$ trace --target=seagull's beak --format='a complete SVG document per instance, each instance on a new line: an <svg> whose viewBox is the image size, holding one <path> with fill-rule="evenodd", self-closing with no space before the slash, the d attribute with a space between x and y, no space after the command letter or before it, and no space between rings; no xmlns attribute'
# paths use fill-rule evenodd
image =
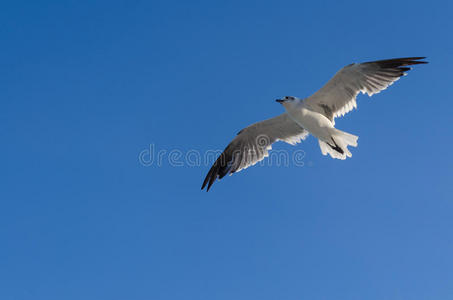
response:
<svg viewBox="0 0 453 300"><path fill-rule="evenodd" d="M276 99L276 103L277 102L281 104L285 102L284 100L280 99Z"/></svg>

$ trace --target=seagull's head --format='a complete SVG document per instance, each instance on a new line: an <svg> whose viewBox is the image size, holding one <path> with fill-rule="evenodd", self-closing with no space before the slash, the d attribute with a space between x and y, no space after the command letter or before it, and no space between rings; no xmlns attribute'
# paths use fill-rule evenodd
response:
<svg viewBox="0 0 453 300"><path fill-rule="evenodd" d="M290 96L286 96L281 99L276 99L276 103L277 102L285 106L292 105L290 106L300 103L301 99L300 99L296 97Z"/></svg>

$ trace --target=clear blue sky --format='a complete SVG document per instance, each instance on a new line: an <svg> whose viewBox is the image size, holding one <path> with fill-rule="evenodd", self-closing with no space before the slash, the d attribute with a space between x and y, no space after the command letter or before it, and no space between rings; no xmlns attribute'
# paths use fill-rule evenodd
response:
<svg viewBox="0 0 453 300"><path fill-rule="evenodd" d="M5 1L0 8L0 134L1 138L0 241L0 298L6 300L116 299L120 300L221 299L291 299L412 300L453 299L453 158L452 111L453 30L451 1L374 1L367 4L362 1L43 1ZM406 56L427 56L431 64L419 66L387 90L371 98L359 95L357 110L336 121L338 128L361 136L351 159L341 161L322 156L316 140L311 137L295 148L279 142L273 149L305 151L304 166L256 166L217 182L209 193L199 191L209 166L172 166L165 156L160 165L145 166L139 162L139 154L153 145L155 151L204 151L224 148L240 129L252 123L281 113L284 109L273 100L286 95L306 97L322 86L337 70L348 63Z"/></svg>

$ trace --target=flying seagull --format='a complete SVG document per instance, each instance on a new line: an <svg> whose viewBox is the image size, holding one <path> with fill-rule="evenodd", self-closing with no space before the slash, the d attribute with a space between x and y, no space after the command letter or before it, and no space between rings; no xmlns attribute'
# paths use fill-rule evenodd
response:
<svg viewBox="0 0 453 300"><path fill-rule="evenodd" d="M225 175L234 173L253 165L267 157L272 144L277 141L282 141L294 145L302 141L310 134L317 138L323 155L329 154L332 158L344 160L352 155L347 146L357 147L358 136L334 128L336 118L344 115L357 106L356 99L359 92L365 93L371 96L387 88L410 70L410 65L425 64L424 57L410 57L351 64L342 68L319 90L308 98L302 99L290 96L275 100L283 105L286 112L278 116L251 125L241 130L217 159L209 171L200 189L204 189L207 184L207 192L216 179L222 179Z"/></svg>

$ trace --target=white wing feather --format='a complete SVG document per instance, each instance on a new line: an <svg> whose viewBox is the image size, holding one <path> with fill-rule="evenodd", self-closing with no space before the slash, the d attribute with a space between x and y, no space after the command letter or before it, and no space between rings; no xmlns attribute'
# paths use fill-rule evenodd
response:
<svg viewBox="0 0 453 300"><path fill-rule="evenodd" d="M242 130L238 134L226 148L213 165L207 175L202 186L202 190L208 184L208 190L217 178L221 179L227 174L232 174L254 165L268 156L268 152L271 148L272 144L277 141L283 141L289 144L294 145L306 138L308 132L290 119L286 112L276 117L253 124Z"/></svg>
<svg viewBox="0 0 453 300"><path fill-rule="evenodd" d="M306 103L314 110L323 114L333 122L336 117L344 116L348 112L357 107L356 98L359 92L371 96L385 89L396 81L407 72L410 68L405 66L427 63L423 61L416 61L425 57L412 57L410 58L403 58L384 60L348 65L340 70L319 90L310 97L306 99Z"/></svg>

